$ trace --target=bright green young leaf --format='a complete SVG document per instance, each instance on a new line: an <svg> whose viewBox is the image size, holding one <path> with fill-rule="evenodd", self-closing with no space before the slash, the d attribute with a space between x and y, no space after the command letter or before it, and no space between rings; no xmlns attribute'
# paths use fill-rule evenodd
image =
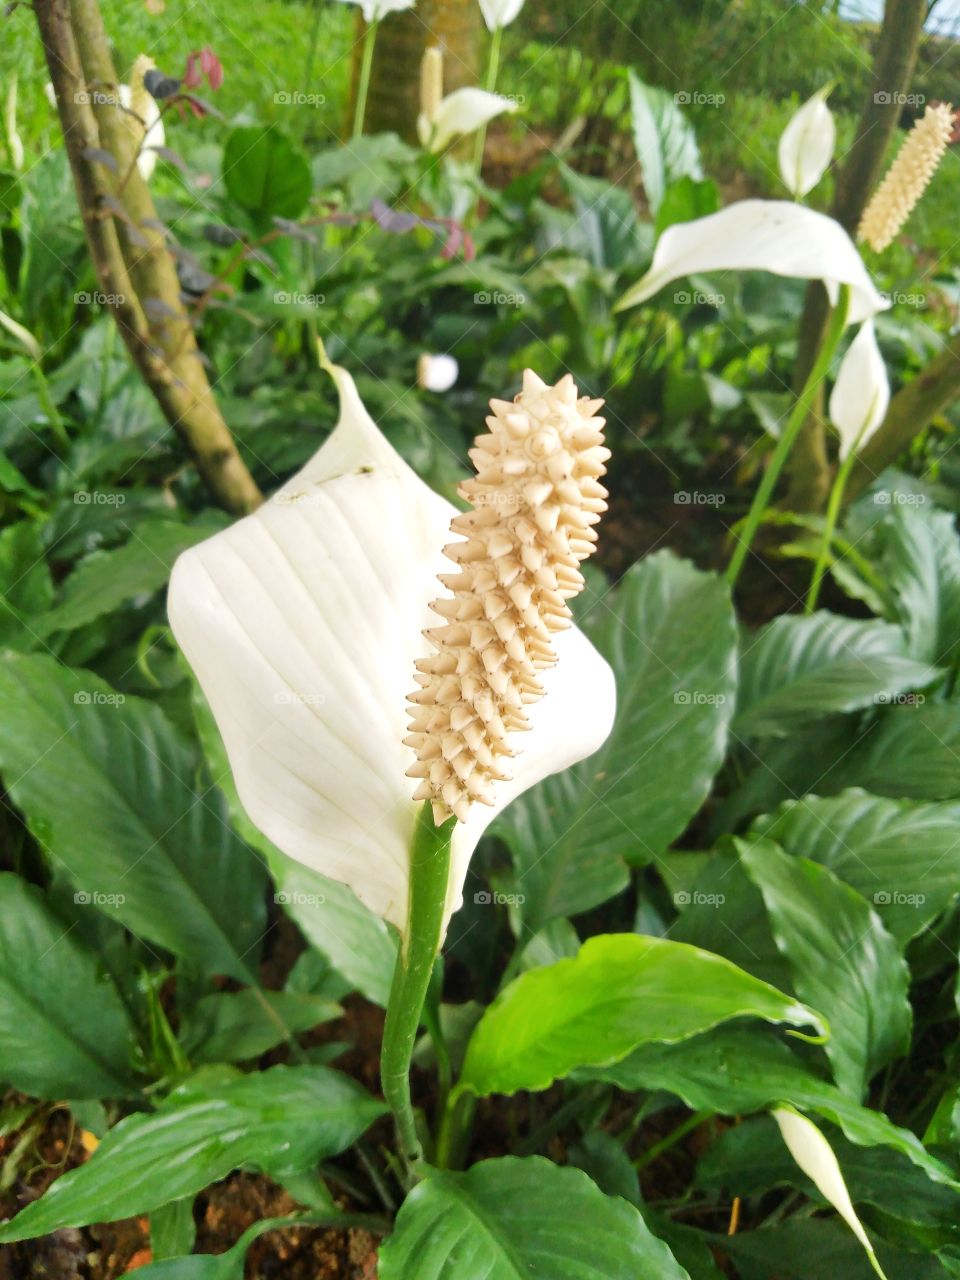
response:
<svg viewBox="0 0 960 1280"><path fill-rule="evenodd" d="M960 804L953 802L920 804L876 796L854 787L834 797L805 796L802 800L788 802L773 814L761 817L753 824L751 835L773 839L790 853L822 863L873 903L887 929L903 944L922 931L960 890Z"/></svg>
<svg viewBox="0 0 960 1280"><path fill-rule="evenodd" d="M216 516L193 525L172 521L143 521L130 527L127 541L117 549L94 552L85 558L67 580L56 606L37 620L36 629L44 636L81 627L105 613L111 612L130 599L156 591L167 582L172 564L181 551L207 537L224 523Z"/></svg>
<svg viewBox="0 0 960 1280"><path fill-rule="evenodd" d="M786 736L803 724L833 712L846 712L883 703L904 692L924 687L937 677L938 670L909 658L905 635L899 627L879 622L851 620L822 610L810 616L782 615L743 642L740 663L740 683L734 731L741 736Z"/></svg>
<svg viewBox="0 0 960 1280"><path fill-rule="evenodd" d="M706 798L724 755L735 690L735 626L728 590L720 579L664 551L648 557L628 571L616 592L595 604L581 625L615 671L619 688L615 727L601 750L578 765L544 781L514 802L493 828L509 844L515 857L517 890L525 896L523 919L534 930L552 918L582 912L622 890L629 881L625 863L642 864L657 858L684 829Z"/></svg>
<svg viewBox="0 0 960 1280"><path fill-rule="evenodd" d="M583 1172L536 1157L524 1159L505 1157L476 1163L466 1174L434 1170L415 1188L401 1207L393 1234L381 1245L378 1275L381 1280L528 1280L532 1275L557 1280L690 1280L663 1242L650 1233L637 1210L622 1199L605 1196Z"/></svg>
<svg viewBox="0 0 960 1280"><path fill-rule="evenodd" d="M697 179L688 175L684 175L669 183L656 213L655 228L657 235L674 223L691 221L717 211L720 207L719 194L715 183L709 179Z"/></svg>
<svg viewBox="0 0 960 1280"><path fill-rule="evenodd" d="M770 840L734 841L744 866L762 895L777 944L790 963L794 988L800 997L822 1011L833 1032L824 1046L839 1087L859 1101L875 1071L909 1051L913 1016L908 997L910 973L896 943L869 902L827 868L808 859L786 854Z"/></svg>
<svg viewBox="0 0 960 1280"><path fill-rule="evenodd" d="M54 1100L63 1098L136 1097L138 1090L132 1067L137 1038L117 990L101 971L98 957L86 948L66 924L49 909L41 892L12 873L0 873L0 1080L32 1096Z"/></svg>
<svg viewBox="0 0 960 1280"><path fill-rule="evenodd" d="M187 1056L195 1063L240 1062L257 1057L284 1041L289 1035L308 1030L320 1023L337 1017L343 1011L334 1002L307 993L278 991L262 991L248 988L238 992L220 992L203 997L189 1010L181 1025L180 1038Z"/></svg>
<svg viewBox="0 0 960 1280"><path fill-rule="evenodd" d="M194 1193L238 1167L253 1167L280 1178L287 1171L300 1171L350 1146L385 1109L350 1078L321 1066L277 1066L260 1073L207 1081L173 1093L155 1113L131 1115L110 1130L88 1162L57 1179L45 1194L0 1228L0 1243L31 1238L66 1227L113 1220L144 1213Z"/></svg>
<svg viewBox="0 0 960 1280"><path fill-rule="evenodd" d="M586 941L576 957L525 972L504 989L485 1012L469 1043L460 1085L479 1095L543 1089L578 1067L611 1065L627 1056L639 1045L654 1041L674 1042L695 1035L731 1018L748 1017L825 1028L815 1012L715 955L684 944L634 934L600 935Z"/></svg>
<svg viewBox="0 0 960 1280"><path fill-rule="evenodd" d="M233 825L246 842L265 857L276 886L276 900L300 927L304 935L353 986L375 1004L386 1005L395 964L397 946L395 938L382 919L365 907L350 888L323 876L283 855L250 821L239 802L221 737L199 686L192 680L194 713L198 732L216 784L224 794Z"/></svg>
<svg viewBox="0 0 960 1280"><path fill-rule="evenodd" d="M264 927L264 869L230 829L220 797L213 791L197 793L195 755L155 705L120 694L89 672L67 669L46 656L9 655L0 666L0 766L12 801L24 812L32 830L81 895L78 899L104 910L137 934L211 971L250 981Z"/></svg>
<svg viewBox="0 0 960 1280"><path fill-rule="evenodd" d="M646 1044L619 1063L578 1073L581 1078L605 1080L627 1090L663 1089L677 1095L691 1110L712 1110L729 1116L764 1111L786 1101L802 1111L811 1111L840 1127L851 1142L863 1146L890 1146L901 1152L936 1181L960 1189L949 1170L926 1150L914 1133L893 1124L885 1115L862 1106L840 1091L835 1085L814 1075L788 1047L771 1035L744 1028L721 1027L677 1044Z"/></svg>
<svg viewBox="0 0 960 1280"><path fill-rule="evenodd" d="M685 117L678 103L678 96L664 89L647 85L631 70L629 74L631 117L634 141L640 165L644 189L651 212L657 213L669 185L682 177L702 179L703 172L693 127Z"/></svg>
<svg viewBox="0 0 960 1280"><path fill-rule="evenodd" d="M253 216L259 224L268 225L273 216L296 219L307 206L312 188L312 181L306 157L275 127L250 126L235 129L230 133L224 149L222 169L225 185L230 196Z"/></svg>

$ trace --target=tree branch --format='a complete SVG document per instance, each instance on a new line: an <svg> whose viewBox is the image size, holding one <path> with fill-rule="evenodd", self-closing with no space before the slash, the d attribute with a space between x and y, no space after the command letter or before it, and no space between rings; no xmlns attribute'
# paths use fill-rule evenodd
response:
<svg viewBox="0 0 960 1280"><path fill-rule="evenodd" d="M134 164L138 143L124 120L117 93L117 81L97 0L35 0L35 10L92 261L103 291L114 298L112 311L130 355L167 419L185 445L216 502L238 515L254 509L263 499L221 415L202 364L190 321L183 305L175 265L164 239L149 190ZM134 171L121 192L109 167L94 159L97 150L110 152L121 173L133 162ZM156 299L156 320L143 304ZM90 106L91 85L103 91Z"/></svg>

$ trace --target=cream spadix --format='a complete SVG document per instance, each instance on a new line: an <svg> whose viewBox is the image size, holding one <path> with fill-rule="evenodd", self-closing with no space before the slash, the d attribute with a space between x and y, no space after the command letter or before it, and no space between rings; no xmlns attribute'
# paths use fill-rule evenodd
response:
<svg viewBox="0 0 960 1280"><path fill-rule="evenodd" d="M607 492L599 481L610 453L603 443L604 420L595 416L603 401L580 398L569 374L550 387L529 369L524 375L523 390L514 402L492 400L487 433L478 437L470 456L478 474L460 485L460 494L473 508L453 518L449 529L460 538L444 550L459 572L440 576L449 593L430 606L444 621L424 634L437 651L416 663L420 688L410 695L412 720L406 743L416 751L417 761L407 773L422 780L415 798L431 801L438 825L452 814L467 822L474 801L494 805L495 784L509 779L510 734L532 727L526 708L544 695L541 673L557 663L552 636L570 626L571 610L566 602L585 586L578 566L593 550L597 535L592 527L606 508Z"/></svg>
<svg viewBox="0 0 960 1280"><path fill-rule="evenodd" d="M424 484L399 456L367 413L348 372L333 367L342 407L337 427L318 453L259 510L180 556L174 568L168 597L171 627L209 702L222 735L241 802L254 824L287 855L350 887L368 907L403 930L407 913L410 846L419 807L406 771L417 757L404 743L411 672L424 649L423 630L432 624L429 602L435 597L454 507ZM458 907L470 856L488 823L510 800L543 778L595 752L611 729L616 700L612 671L582 633L572 627L554 640L559 664L541 677L547 694L512 766L513 779L498 785L492 808L477 806L453 830L447 916Z"/></svg>

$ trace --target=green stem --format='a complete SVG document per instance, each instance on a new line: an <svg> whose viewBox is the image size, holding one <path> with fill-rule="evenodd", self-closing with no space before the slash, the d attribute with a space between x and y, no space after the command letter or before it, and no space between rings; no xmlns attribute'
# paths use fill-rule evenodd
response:
<svg viewBox="0 0 960 1280"><path fill-rule="evenodd" d="M381 1078L384 1095L394 1114L402 1153L409 1164L422 1156L410 1092L409 1071L417 1032L436 957L439 951L449 875L451 837L455 819L450 819L439 827L434 824L431 807L427 802L419 813L410 853L410 875L407 926L398 957L387 1008L381 1055Z"/></svg>
<svg viewBox="0 0 960 1280"><path fill-rule="evenodd" d="M835 531L841 508L846 484L857 457L856 449L852 449L848 456L839 467L831 489L820 547L805 605L805 613L810 614L814 612L830 555Z"/></svg>
<svg viewBox="0 0 960 1280"><path fill-rule="evenodd" d="M484 87L487 92L494 93L499 69L502 35L502 28L498 27L492 32ZM481 172L485 146L487 127L484 123L476 133L474 149L473 166L478 176Z"/></svg>
<svg viewBox="0 0 960 1280"><path fill-rule="evenodd" d="M436 1143L434 1162L439 1169L448 1169L459 1167L468 1143L477 1101L475 1094L457 1085L448 1097Z"/></svg>
<svg viewBox="0 0 960 1280"><path fill-rule="evenodd" d="M793 408L755 495L745 522L743 535L739 538L726 572L726 579L731 587L735 586L759 525L768 506L780 473L809 414L819 385L827 373L845 327L849 303L849 286L843 285L840 289L837 304L832 313L828 329L816 360Z"/></svg>
<svg viewBox="0 0 960 1280"><path fill-rule="evenodd" d="M692 1114L662 1139L648 1148L635 1162L636 1171L641 1171L678 1143L688 1134L709 1119L714 1113L710 1111L699 1111Z"/></svg>
<svg viewBox="0 0 960 1280"><path fill-rule="evenodd" d="M354 117L352 137L357 139L363 132L364 122L372 68L374 49L379 25L379 21L374 21L368 25L365 32L361 66Z"/></svg>

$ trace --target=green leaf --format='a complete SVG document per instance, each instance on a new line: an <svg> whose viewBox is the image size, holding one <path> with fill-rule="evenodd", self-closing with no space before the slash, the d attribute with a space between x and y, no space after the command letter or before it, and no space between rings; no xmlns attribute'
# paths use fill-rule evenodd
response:
<svg viewBox="0 0 960 1280"><path fill-rule="evenodd" d="M910 975L896 942L865 899L819 863L788 855L770 840L734 841L748 874L762 894L778 945L790 962L796 993L824 1013L833 1033L824 1046L839 1087L860 1101L872 1075L892 1060L909 1052L913 1016L908 997Z"/></svg>
<svg viewBox="0 0 960 1280"><path fill-rule="evenodd" d="M633 137L641 167L644 189L651 211L656 215L669 184L684 176L701 180L703 173L694 131L677 104L674 95L663 89L645 85L631 69L629 73L630 102Z"/></svg>
<svg viewBox="0 0 960 1280"><path fill-rule="evenodd" d="M459 1087L481 1095L543 1089L576 1068L616 1063L646 1041L679 1041L734 1017L757 1017L774 1022L823 1026L817 1014L719 957L684 944L632 934L594 936L582 945L578 956L523 973L501 992L485 1013L471 1038Z"/></svg>
<svg viewBox="0 0 960 1280"><path fill-rule="evenodd" d="M196 1236L196 1226L193 1215L193 1197L188 1196L157 1208L150 1215L150 1242L153 1259L158 1262L192 1252Z"/></svg>
<svg viewBox="0 0 960 1280"><path fill-rule="evenodd" d="M861 1106L831 1083L819 1078L773 1035L742 1028L721 1027L677 1044L646 1044L619 1063L578 1073L579 1078L604 1080L631 1091L661 1089L677 1095L692 1110L710 1110L734 1116L768 1109L787 1101L800 1111L812 1111L840 1127L851 1142L861 1146L890 1146L901 1152L936 1181L960 1189L949 1170L926 1150L914 1133L895 1125L883 1114Z"/></svg>
<svg viewBox="0 0 960 1280"><path fill-rule="evenodd" d="M221 519L191 525L170 521L145 521L129 528L129 540L117 549L95 552L85 558L66 581L57 605L38 620L37 630L43 636L84 626L103 614L112 612L134 597L153 593L166 584L174 561L183 550L208 537L223 524Z"/></svg>
<svg viewBox="0 0 960 1280"><path fill-rule="evenodd" d="M337 1017L343 1012L339 1005L308 993L264 991L248 988L240 992L216 993L200 998L182 1021L180 1038L187 1055L195 1063L242 1062L259 1056L294 1034L308 1030L320 1023Z"/></svg>
<svg viewBox="0 0 960 1280"><path fill-rule="evenodd" d="M636 1280L637 1276L667 1280L689 1280L688 1274L676 1263L665 1244L650 1233L636 1209L619 1198L606 1197L581 1170L557 1166L542 1158L506 1157L479 1162L465 1174L432 1170L401 1206L394 1232L380 1248L379 1280L464 1280L471 1276L488 1280L527 1280L534 1275L557 1280Z"/></svg>
<svg viewBox="0 0 960 1280"><path fill-rule="evenodd" d="M77 903L97 906L139 935L208 970L249 982L265 920L263 868L230 830L217 792L197 792L195 755L155 705L120 694L89 672L69 670L48 657L9 654L0 665L0 764L12 799L23 811L33 832L77 888Z"/></svg>
<svg viewBox="0 0 960 1280"><path fill-rule="evenodd" d="M786 736L800 725L833 712L848 712L887 701L905 691L923 687L938 676L937 670L907 657L905 635L899 627L875 621L857 621L822 611L809 616L782 615L745 640L740 663L740 685L734 729L738 734Z"/></svg>
<svg viewBox="0 0 960 1280"><path fill-rule="evenodd" d="M561 176L573 202L573 217L561 237L562 243L597 268L618 271L639 262L642 256L641 231L637 212L631 194L622 187L605 179L580 174L564 165L561 169Z"/></svg>
<svg viewBox="0 0 960 1280"><path fill-rule="evenodd" d="M9 526L0 533L0 645L7 645L26 650L37 647L41 642L43 613L49 608L53 595L53 588L49 570L45 562L39 523L23 520Z"/></svg>
<svg viewBox="0 0 960 1280"><path fill-rule="evenodd" d="M202 1077L175 1091L155 1113L128 1116L110 1131L87 1162L56 1180L45 1194L0 1228L0 1243L26 1239L61 1229L148 1213L170 1202L193 1194L239 1167L250 1167L280 1178L285 1171L300 1171L350 1146L385 1109L350 1078L320 1066L277 1066L260 1073L223 1079Z"/></svg>
<svg viewBox="0 0 960 1280"><path fill-rule="evenodd" d="M223 156L223 176L227 191L236 202L253 215L259 225L267 225L274 216L295 220L308 205L312 187L311 175L306 158L276 127L249 126L233 130L227 140Z"/></svg>
<svg viewBox="0 0 960 1280"><path fill-rule="evenodd" d="M960 703L939 704L918 702L889 708L876 728L860 740L857 747L839 761L828 777L831 792L853 785L884 796L920 800L943 800L960 798Z"/></svg>
<svg viewBox="0 0 960 1280"><path fill-rule="evenodd" d="M919 804L875 796L855 787L832 797L811 796L784 804L775 814L760 817L753 825L750 835L774 840L788 851L823 864L875 905L886 927L902 944L919 934L956 895L960 884L960 842L956 839L960 823L960 804L947 802Z"/></svg>
<svg viewBox="0 0 960 1280"><path fill-rule="evenodd" d="M308 941L371 1002L386 1006L396 960L397 942L382 919L363 906L352 890L288 858L251 823L239 802L223 743L203 694L191 673L194 712L198 732L214 777L225 797L234 827L251 847L259 851L266 860L277 888L275 899L296 922Z"/></svg>
<svg viewBox="0 0 960 1280"><path fill-rule="evenodd" d="M715 183L709 179L698 179L686 174L668 184L656 213L655 230L658 236L669 226L677 223L690 221L717 212L720 207L719 193Z"/></svg>
<svg viewBox="0 0 960 1280"><path fill-rule="evenodd" d="M0 873L0 1080L32 1096L51 1099L137 1096L138 1090L131 1066L137 1038L118 993L101 972L97 958L48 907L41 892L12 873Z"/></svg>
<svg viewBox="0 0 960 1280"><path fill-rule="evenodd" d="M616 594L598 603L584 627L617 674L618 706L614 729L602 749L587 760L537 785L514 802L493 827L515 854L518 888L525 896L523 919L533 931L553 918L586 910L623 889L629 881L625 863L642 864L656 859L686 827L707 796L724 755L735 690L735 625L728 589L718 577L662 551L635 565L624 577Z"/></svg>
<svg viewBox="0 0 960 1280"><path fill-rule="evenodd" d="M960 657L960 544L953 513L900 505L893 510L882 531L884 541L881 559L881 571L895 601L900 621L909 638L911 653L919 660L946 665L955 665Z"/></svg>
<svg viewBox="0 0 960 1280"><path fill-rule="evenodd" d="M738 1276L743 1280L809 1280L876 1280L876 1273L856 1240L840 1222L798 1217L764 1229L739 1232L735 1235L710 1237L715 1247L735 1260ZM876 1252L887 1280L945 1280L948 1275L938 1261L879 1242Z"/></svg>

